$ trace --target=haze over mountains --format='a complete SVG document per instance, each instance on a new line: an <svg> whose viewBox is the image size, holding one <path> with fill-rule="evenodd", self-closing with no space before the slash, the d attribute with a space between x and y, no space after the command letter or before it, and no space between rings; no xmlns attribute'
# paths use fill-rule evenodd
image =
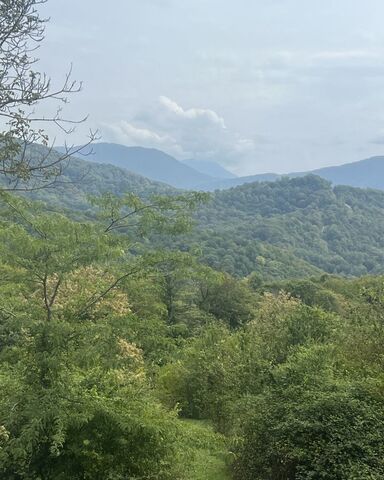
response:
<svg viewBox="0 0 384 480"><path fill-rule="evenodd" d="M238 177L231 172L227 170L218 163L213 161L203 160L198 160L192 159L190 160L184 160L183 163L200 172L210 176L217 179L234 179Z"/></svg>
<svg viewBox="0 0 384 480"><path fill-rule="evenodd" d="M322 168L308 172L295 172L285 175L273 173L268 173L242 177L237 177L216 162L192 159L181 161L159 150L140 147L131 147L110 143L97 143L92 146L93 154L85 158L90 161L103 164L109 164L119 167L157 182L162 182L174 187L184 189L193 189L211 191L230 188L248 183L266 181L274 181L284 176L293 177L303 176L311 173L328 180L335 185L346 185L364 188L384 189L384 156L378 156L352 163L331 167Z"/></svg>

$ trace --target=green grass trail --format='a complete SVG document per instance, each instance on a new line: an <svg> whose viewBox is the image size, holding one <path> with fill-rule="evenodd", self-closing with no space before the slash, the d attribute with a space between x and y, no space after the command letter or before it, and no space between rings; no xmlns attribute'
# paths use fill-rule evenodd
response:
<svg viewBox="0 0 384 480"><path fill-rule="evenodd" d="M183 420L187 428L188 436L187 441L190 453L192 452L191 460L189 458L188 480L231 480L229 465L229 460L230 456L228 452L225 437L215 432L209 423L201 421L187 420Z"/></svg>

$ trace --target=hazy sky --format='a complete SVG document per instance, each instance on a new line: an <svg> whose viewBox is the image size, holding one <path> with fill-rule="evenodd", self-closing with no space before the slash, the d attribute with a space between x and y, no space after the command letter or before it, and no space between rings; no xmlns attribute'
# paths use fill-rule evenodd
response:
<svg viewBox="0 0 384 480"><path fill-rule="evenodd" d="M52 18L46 30L46 39L40 53L42 67L56 80L60 80L72 61L75 77L84 81L84 91L73 98L66 111L70 117L90 113L88 126L100 129L104 140L159 148L179 158L213 158L237 173L248 174L270 171L284 172L309 169L353 161L384 152L384 0L116 0L49 0L41 11ZM80 129L74 142L82 141Z"/></svg>

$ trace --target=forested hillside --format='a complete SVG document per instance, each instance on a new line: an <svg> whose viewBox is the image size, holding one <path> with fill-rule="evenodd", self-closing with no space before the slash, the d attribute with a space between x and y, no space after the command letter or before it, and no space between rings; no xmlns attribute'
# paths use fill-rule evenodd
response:
<svg viewBox="0 0 384 480"><path fill-rule="evenodd" d="M197 217L198 227L193 234L177 245L184 249L193 244L201 248L203 261L213 267L242 277L256 271L264 278L282 278L299 277L324 272L358 276L370 273L380 273L384 271L384 192L339 186L333 188L330 183L315 175L301 178L280 180L276 182L247 184L230 190L216 192L208 204L200 208Z"/></svg>
<svg viewBox="0 0 384 480"><path fill-rule="evenodd" d="M177 240L176 247L185 250L196 247L201 250L201 260L212 267L238 276L246 276L253 272L260 274L264 279L301 277L324 272L356 276L384 272L384 192L343 186L333 186L327 181L313 175L291 179L285 178L275 182L257 182L222 191L215 191L196 213L195 218L197 227L192 235ZM106 192L122 195L129 191L146 198L153 194L175 195L178 191L164 184L154 182L116 167L94 163L74 158L67 167L56 187L26 194L29 198L41 200L55 210L67 210L71 216L75 211L84 215L91 214L92 208L88 201L89 196ZM155 244L171 244L161 238L153 238Z"/></svg>
<svg viewBox="0 0 384 480"><path fill-rule="evenodd" d="M362 267L378 272L382 267L383 192L332 186L316 176L249 185L214 194L209 200L202 194L184 193L113 168L74 160L54 187L20 195L1 192L0 255L0 336L1 392L5 392L0 401L0 473L5 479L94 479L265 480L322 478L326 480L379 479L384 475L384 399L382 393L383 277L367 277L351 280L323 273L338 268L356 276ZM238 258L250 260L250 266L236 271ZM232 270L241 279L216 270ZM201 258L215 266L215 270L200 262ZM41 200L36 204L31 202L30 195Z"/></svg>
<svg viewBox="0 0 384 480"><path fill-rule="evenodd" d="M28 185L21 180L18 185L22 195L30 199L42 201L50 208L57 210L67 210L71 212L85 212L90 209L89 196L110 192L118 195L122 195L127 192L133 192L144 197L156 194L175 192L173 188L165 184L153 181L141 176L111 165L106 165L90 162L86 156L82 159L73 157L65 161L63 172L50 188L28 190ZM54 151L49 151L46 147L39 145L28 146L33 158L38 160L42 157L48 156L50 162L60 161L60 154ZM0 177L0 185L7 187L7 180Z"/></svg>

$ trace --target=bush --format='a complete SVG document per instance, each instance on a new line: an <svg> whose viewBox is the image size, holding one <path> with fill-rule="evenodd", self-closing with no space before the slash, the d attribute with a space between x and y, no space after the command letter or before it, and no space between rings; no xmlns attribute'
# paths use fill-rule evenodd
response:
<svg viewBox="0 0 384 480"><path fill-rule="evenodd" d="M244 441L238 450L238 456L235 468L235 478L243 480L302 480L313 479L336 480L362 480L383 479L384 472L384 404L368 384L359 384L335 377L333 367L332 348L315 346L311 348L303 348L284 365L277 368L273 371L274 384L267 391L256 398L253 412L249 412L249 420L245 426Z"/></svg>

